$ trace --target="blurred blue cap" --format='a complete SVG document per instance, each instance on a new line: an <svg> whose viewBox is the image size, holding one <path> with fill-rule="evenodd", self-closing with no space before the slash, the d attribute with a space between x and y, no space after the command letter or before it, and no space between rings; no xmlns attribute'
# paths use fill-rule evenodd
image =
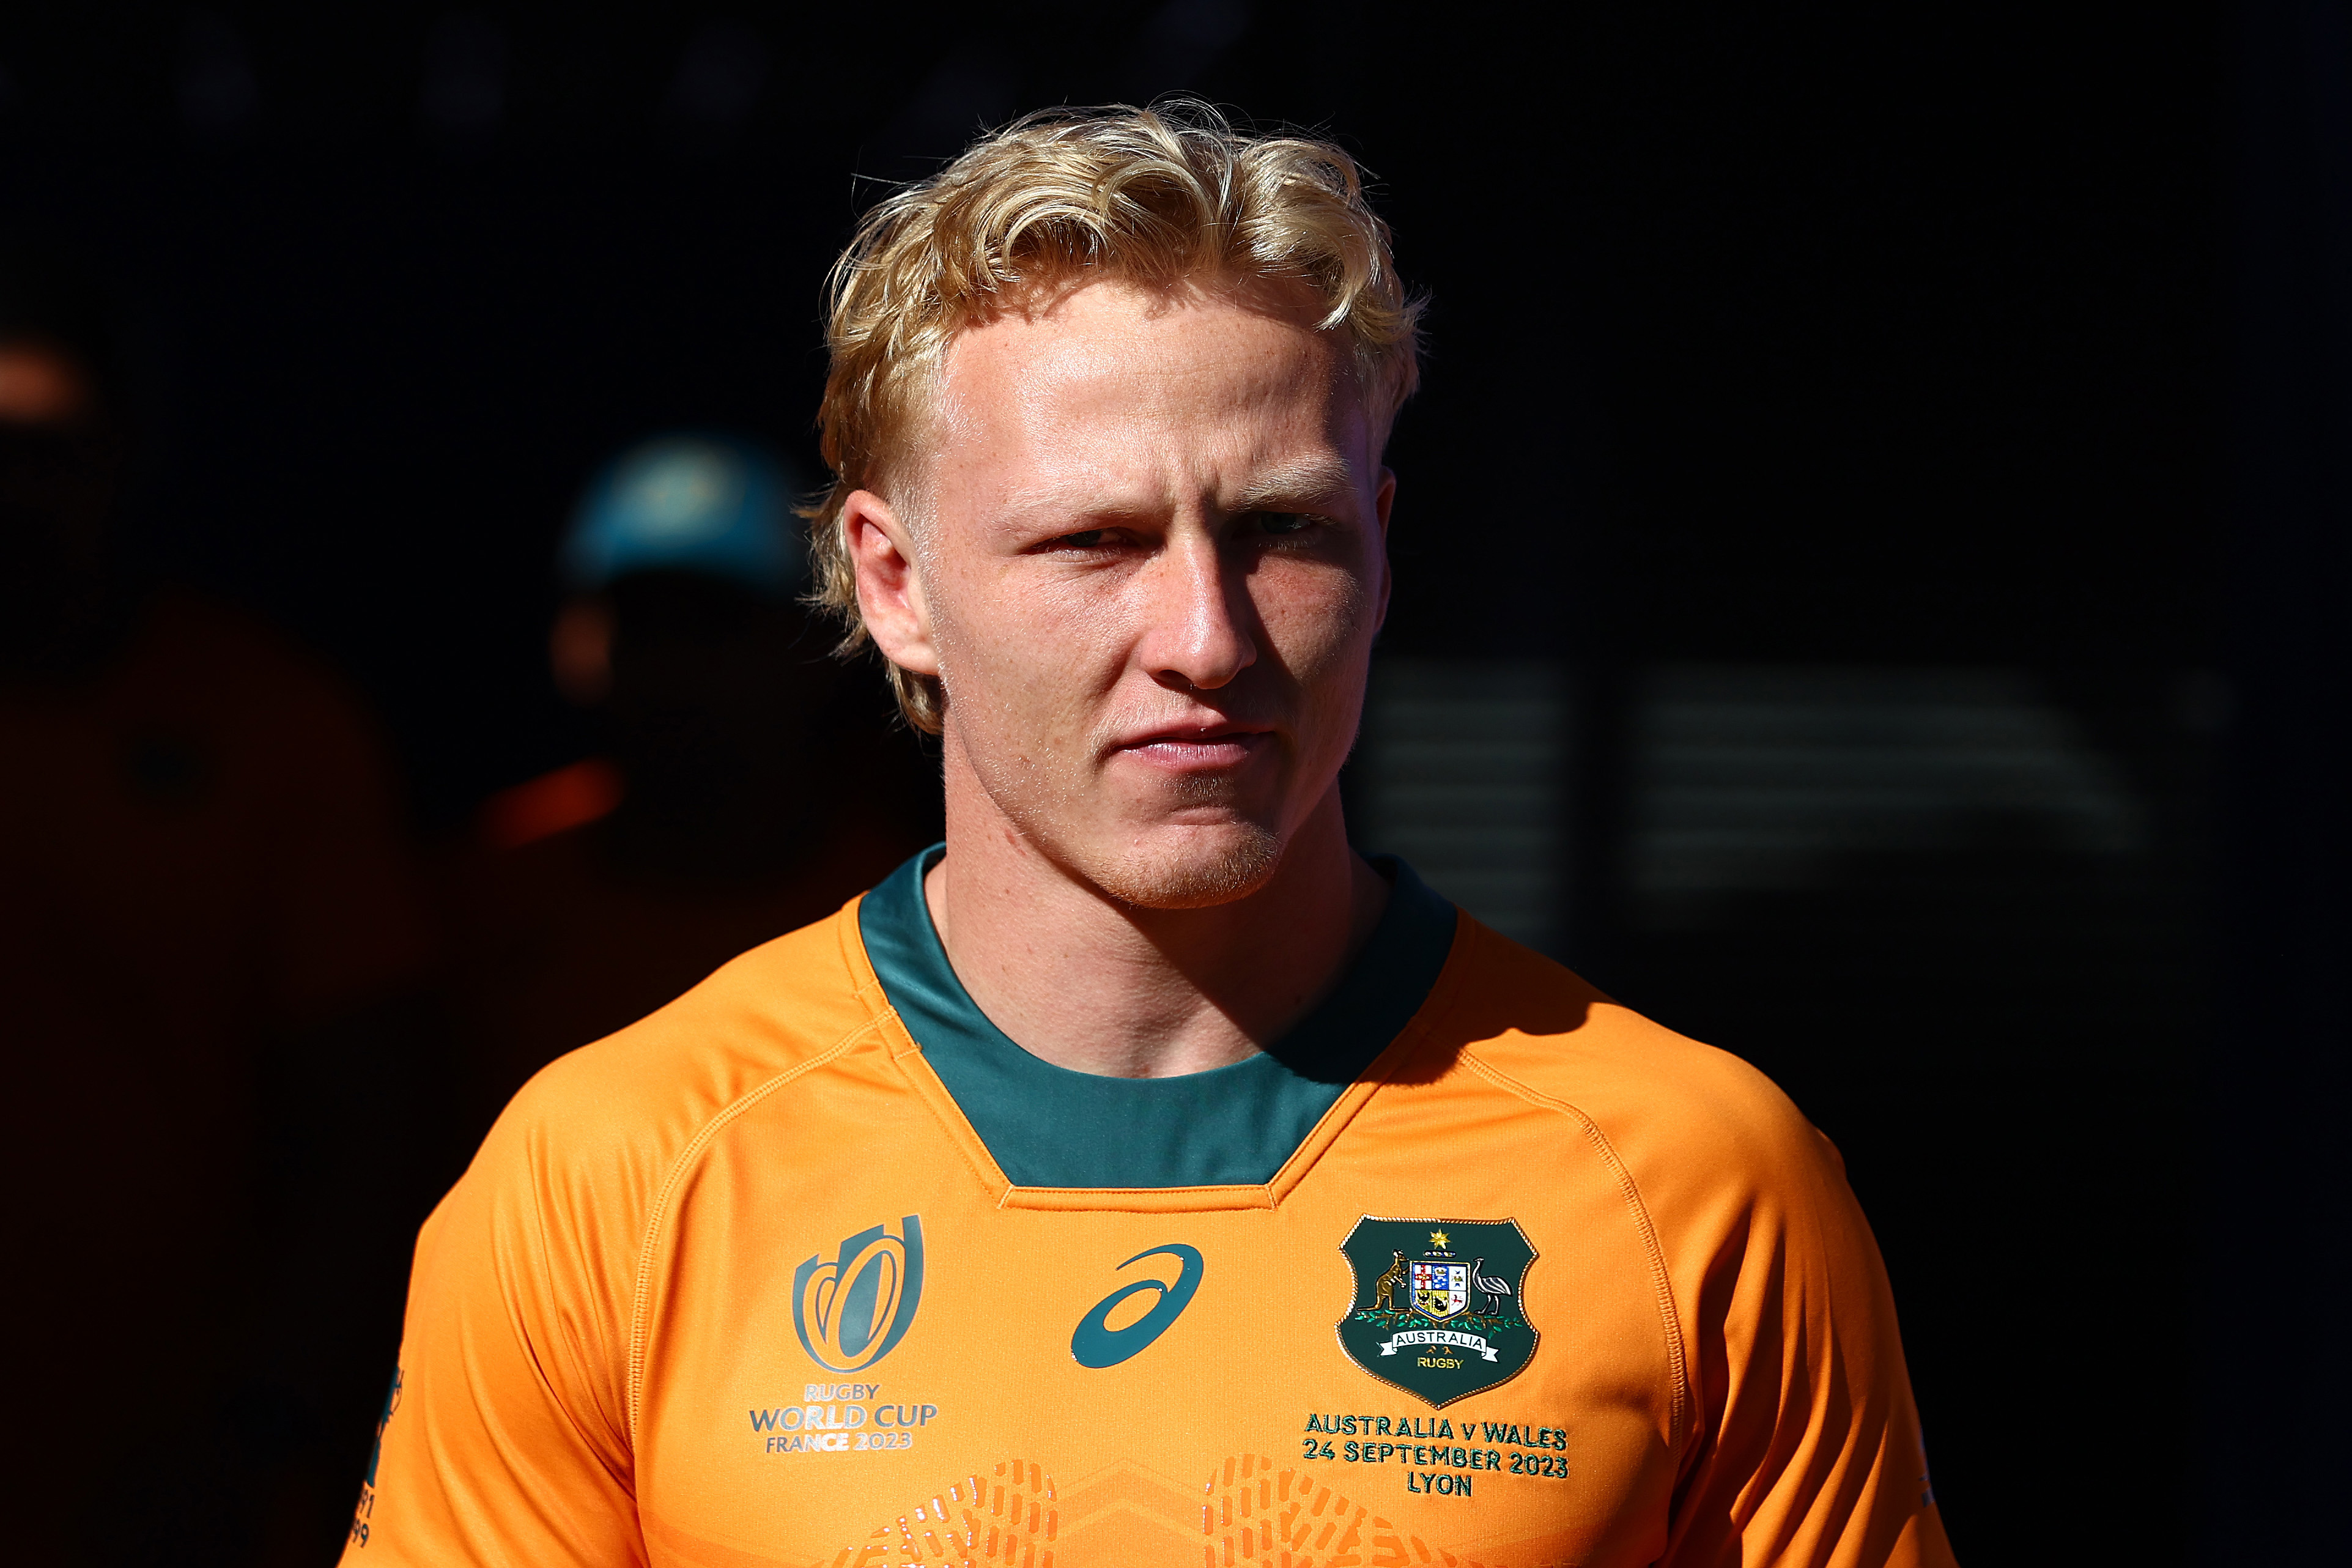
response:
<svg viewBox="0 0 2352 1568"><path fill-rule="evenodd" d="M717 576L781 598L797 592L808 576L805 547L790 510L792 489L786 472L774 457L746 442L708 434L672 434L647 440L625 451L598 472L583 494L560 552L564 580L575 590L600 588L632 572L649 570L691 571Z"/></svg>

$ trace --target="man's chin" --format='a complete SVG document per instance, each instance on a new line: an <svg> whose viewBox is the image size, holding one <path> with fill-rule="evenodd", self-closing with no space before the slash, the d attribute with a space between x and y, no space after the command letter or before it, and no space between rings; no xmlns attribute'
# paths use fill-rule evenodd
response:
<svg viewBox="0 0 2352 1568"><path fill-rule="evenodd" d="M1139 908L1175 910L1214 907L1246 898L1264 888L1279 867L1286 846L1284 838L1269 827L1243 820L1202 827L1164 826L1139 836L1084 870L1107 895Z"/></svg>

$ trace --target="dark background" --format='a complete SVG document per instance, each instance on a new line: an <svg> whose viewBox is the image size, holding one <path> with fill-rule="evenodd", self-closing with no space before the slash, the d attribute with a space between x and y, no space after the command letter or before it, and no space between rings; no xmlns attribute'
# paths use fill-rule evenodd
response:
<svg viewBox="0 0 2352 1568"><path fill-rule="evenodd" d="M619 442L664 426L722 426L768 437L814 473L820 278L864 204L1020 109L1192 89L1259 120L1328 128L1372 170L1409 278L1432 295L1425 388L1398 427L1394 653L1559 660L1577 686L1563 954L1631 1005L1765 1066L1839 1143L1888 1256L1948 1527L1964 1562L2185 1561L2208 1479L2195 1333L2195 1055L2209 1032L2217 742L2233 709L2226 548L2231 246L2240 48L2221 7L1329 7L1182 0L1162 6L677 7L656 16L557 7L20 5L0 17L0 218L66 235L98 256L132 312L152 434L133 524L147 560L259 611L340 664L391 726L420 833L448 833L488 794L571 758L580 742L544 672L551 547L583 472ZM1643 670L1687 664L2026 670L2129 780L2153 826L2129 867L2096 868L1996 826L1968 852L1848 866L1818 888L1732 906L1711 928L1661 936L1629 916L1621 843L1637 804L1625 740Z"/></svg>

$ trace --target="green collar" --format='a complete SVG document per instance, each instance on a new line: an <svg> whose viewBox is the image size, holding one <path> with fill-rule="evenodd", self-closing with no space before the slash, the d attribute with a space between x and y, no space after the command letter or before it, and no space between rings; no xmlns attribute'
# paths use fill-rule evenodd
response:
<svg viewBox="0 0 2352 1568"><path fill-rule="evenodd" d="M1024 1186L1132 1189L1263 1184L1271 1179L1349 1084L1401 1033L1425 999L1447 961L1455 931L1456 911L1400 860L1380 856L1372 862L1394 885L1382 919L1334 993L1282 1038L1241 1063L1181 1077L1134 1080L1080 1072L1051 1065L1012 1041L976 1005L953 971L928 912L921 881L945 850L936 845L908 861L868 895L860 907L861 936L886 994L929 1062L1010 1181Z"/></svg>

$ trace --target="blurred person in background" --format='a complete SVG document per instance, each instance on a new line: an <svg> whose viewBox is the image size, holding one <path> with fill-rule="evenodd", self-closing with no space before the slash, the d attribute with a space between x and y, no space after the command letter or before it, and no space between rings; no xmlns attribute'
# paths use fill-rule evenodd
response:
<svg viewBox="0 0 2352 1568"><path fill-rule="evenodd" d="M870 885L936 832L933 785L910 753L890 748L869 691L845 682L799 597L807 586L807 554L793 516L790 472L764 447L722 436L676 433L638 443L608 463L587 486L561 550L559 571L567 595L551 629L549 658L556 687L596 724L601 752L491 797L445 879L466 1084L463 1100L469 1139L484 1133L506 1101L542 1065L656 1011L741 952L829 912Z"/></svg>
<svg viewBox="0 0 2352 1568"><path fill-rule="evenodd" d="M25 1202L5 1322L17 1361L6 1383L5 1471L19 1489L10 1556L40 1563L299 1561L327 1551L361 1414L381 1396L380 1359L395 1338L408 1236L446 1174L430 1110L429 1027L419 1009L429 921L382 747L353 698L329 672L257 622L209 598L124 571L116 525L135 447L120 338L86 265L20 244L0 250L0 1005L10 1084L5 1155Z"/></svg>

